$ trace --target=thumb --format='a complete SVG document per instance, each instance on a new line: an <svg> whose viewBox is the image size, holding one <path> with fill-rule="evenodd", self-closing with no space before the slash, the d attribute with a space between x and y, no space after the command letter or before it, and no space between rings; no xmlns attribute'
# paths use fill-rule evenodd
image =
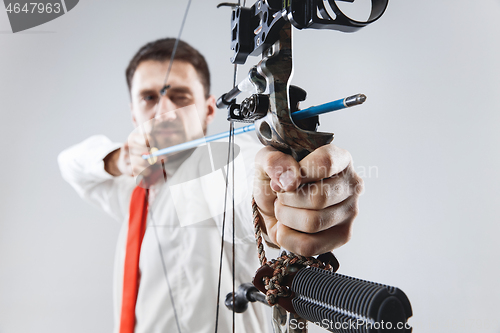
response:
<svg viewBox="0 0 500 333"><path fill-rule="evenodd" d="M287 191L295 191L301 183L300 164L290 155L286 154L271 147L265 147L256 155L256 166L259 178L264 181L268 180L272 190L276 192Z"/></svg>

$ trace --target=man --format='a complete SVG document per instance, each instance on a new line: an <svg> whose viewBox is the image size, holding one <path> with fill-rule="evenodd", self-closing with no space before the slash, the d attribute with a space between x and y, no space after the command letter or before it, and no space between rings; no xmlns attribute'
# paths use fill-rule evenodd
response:
<svg viewBox="0 0 500 333"><path fill-rule="evenodd" d="M215 98L210 93L210 75L204 57L186 43L180 41L165 85L165 74L168 70L175 39L163 39L145 45L135 54L126 71L127 81L130 90L132 119L136 129L124 144L111 143L105 136L95 136L60 153L59 160L62 175L82 197L98 205L115 218L125 222L119 237L115 269L115 332L213 332L214 325L221 231L229 235L233 231L229 222L223 230L222 217L223 198L213 177L219 172L206 172L206 165L214 167L214 151L204 147L148 161L141 157L153 148L159 149L202 137L215 114ZM363 183L353 170L350 153L332 145L319 148L299 163L289 156L269 147L264 148L249 137L241 136L235 139L240 152L235 159L236 179L235 194L240 194L240 203L235 206L236 283L249 282L258 264L253 236L251 211L249 200L253 191L263 219L262 228L268 241L294 252L308 256L330 251L349 241L352 222L357 213L357 200ZM251 304L249 310L235 319L238 332L265 332L268 325L264 319L262 304ZM231 290L231 252L226 250L223 257L222 290L223 295ZM221 307L219 317L219 332L231 332L231 312ZM136 215L146 229L136 228ZM237 187L249 189L239 193Z"/></svg>

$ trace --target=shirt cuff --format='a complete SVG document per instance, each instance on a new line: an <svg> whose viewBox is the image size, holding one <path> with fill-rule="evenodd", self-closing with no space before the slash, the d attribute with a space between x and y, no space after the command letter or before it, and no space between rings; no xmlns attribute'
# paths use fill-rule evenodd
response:
<svg viewBox="0 0 500 333"><path fill-rule="evenodd" d="M115 177L104 170L104 158L112 152L120 148L121 148L122 144L120 143L111 142L108 138L104 138L100 136L96 136L89 139L95 139L90 144L91 148L89 152L89 159L88 172L93 176L99 179L111 179Z"/></svg>

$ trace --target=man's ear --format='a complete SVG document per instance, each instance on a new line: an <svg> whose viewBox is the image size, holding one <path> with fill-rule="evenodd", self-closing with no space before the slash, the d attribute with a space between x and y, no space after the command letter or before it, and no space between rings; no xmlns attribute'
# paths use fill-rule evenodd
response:
<svg viewBox="0 0 500 333"><path fill-rule="evenodd" d="M134 114L133 109L132 103L129 103L130 112L132 120L132 122L135 128L136 126L137 128L138 124Z"/></svg>
<svg viewBox="0 0 500 333"><path fill-rule="evenodd" d="M206 101L207 112L206 119L206 123L208 124L212 122L215 116L216 110L217 110L216 103L216 99L214 95L210 95L208 99Z"/></svg>

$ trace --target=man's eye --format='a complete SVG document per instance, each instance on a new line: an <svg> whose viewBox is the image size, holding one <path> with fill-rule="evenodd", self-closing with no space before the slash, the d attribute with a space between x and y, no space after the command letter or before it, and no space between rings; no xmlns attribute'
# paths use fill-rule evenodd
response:
<svg viewBox="0 0 500 333"><path fill-rule="evenodd" d="M144 96L143 99L148 102L153 101L157 100L156 99L156 97L152 95L146 95L148 96Z"/></svg>
<svg viewBox="0 0 500 333"><path fill-rule="evenodd" d="M185 102L189 100L189 97L186 95L175 95L177 96L173 96L172 99L175 102Z"/></svg>

